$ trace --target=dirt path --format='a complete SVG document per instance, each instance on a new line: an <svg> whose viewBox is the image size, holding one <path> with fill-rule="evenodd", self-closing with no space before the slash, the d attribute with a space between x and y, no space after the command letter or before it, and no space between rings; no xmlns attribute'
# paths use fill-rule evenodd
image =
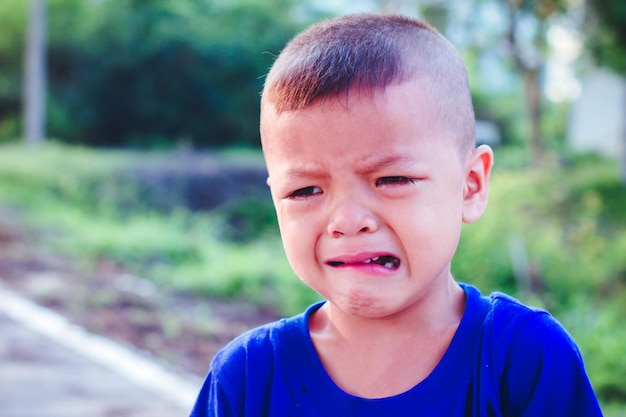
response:
<svg viewBox="0 0 626 417"><path fill-rule="evenodd" d="M48 250L36 247L16 226L0 220L0 285L58 313L87 330L148 353L165 361L175 368L201 376L205 374L215 352L236 335L257 325L278 318L274 312L262 310L246 303L200 298L190 295L165 292L148 281L131 275L109 262L103 261L94 267L86 267L78 262Z"/></svg>

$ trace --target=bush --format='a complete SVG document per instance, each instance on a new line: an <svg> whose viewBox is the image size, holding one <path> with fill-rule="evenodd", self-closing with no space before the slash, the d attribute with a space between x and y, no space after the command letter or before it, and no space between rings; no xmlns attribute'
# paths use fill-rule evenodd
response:
<svg viewBox="0 0 626 417"><path fill-rule="evenodd" d="M592 381L603 402L623 402L626 398L622 375L626 375L626 364L617 346L626 346L626 333L614 329L626 312L626 222L626 188L618 181L616 164L608 160L581 159L569 163L567 167L555 167L532 171L516 169L497 169L492 179L489 205L483 218L476 224L466 225L452 269L457 279L477 284L483 291L504 290L531 304L547 308L570 330L580 347L587 362Z"/></svg>
<svg viewBox="0 0 626 417"><path fill-rule="evenodd" d="M133 273L153 280L167 288L218 297L245 298L259 304L277 307L283 315L293 314L319 298L293 274L284 256L259 157L241 152L180 157L174 154L104 151L49 145L37 150L4 145L0 150L0 202L17 206L37 233L39 241L83 259L97 260L104 258L116 261ZM568 161L567 166L530 171L519 168L497 168L492 180L489 207L480 222L465 226L452 271L457 280L476 284L484 293L502 289L530 304L548 308L565 325L580 346L596 391L612 414L618 416L626 399L626 390L622 381L626 366L622 352L626 337L620 322L626 313L626 191L617 179L617 166L610 161L582 158ZM208 173L224 173L235 182L221 184L227 190L244 183L237 170L249 178L255 168L259 199L254 199L248 190L207 211L186 209L185 172L204 178L205 188L218 189ZM186 169L175 169L181 162Z"/></svg>
<svg viewBox="0 0 626 417"><path fill-rule="evenodd" d="M48 10L48 135L71 143L104 146L131 146L145 148L173 147L180 143L189 143L202 148L238 144L257 145L259 141L258 128L259 96L266 73L273 59L292 35L306 23L306 19L294 20L290 14L294 6L292 0L280 0L269 3L253 0L221 1L114 0L108 1L50 0ZM3 0L0 6L0 142L16 138L20 135L21 79L23 42L26 23L26 2L19 0Z"/></svg>

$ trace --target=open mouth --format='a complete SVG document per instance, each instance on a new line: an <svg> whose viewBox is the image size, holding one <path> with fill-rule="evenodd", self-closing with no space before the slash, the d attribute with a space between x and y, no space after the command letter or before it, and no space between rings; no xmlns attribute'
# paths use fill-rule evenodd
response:
<svg viewBox="0 0 626 417"><path fill-rule="evenodd" d="M339 261L334 261L328 262L329 266L338 267L345 265L372 264L380 265L385 268L390 269L397 269L400 265L400 259L394 256L387 255L383 256L378 256L367 259L361 262L348 263Z"/></svg>

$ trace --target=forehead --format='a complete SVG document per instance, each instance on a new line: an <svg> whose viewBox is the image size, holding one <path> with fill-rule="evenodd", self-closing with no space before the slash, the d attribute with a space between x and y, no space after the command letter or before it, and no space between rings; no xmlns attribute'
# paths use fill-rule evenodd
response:
<svg viewBox="0 0 626 417"><path fill-rule="evenodd" d="M302 109L283 111L278 110L271 102L262 101L260 124L262 145L266 148L272 148L276 140L289 138L306 133L307 129L320 128L325 132L344 129L361 130L365 127L371 130L386 130L390 133L399 129L417 129L426 128L446 130L446 126L442 120L436 104L439 100L433 92L427 80L413 80L395 84L383 89L374 90L353 88L339 95L328 96L320 98L310 105ZM346 134L351 132L340 132Z"/></svg>
<svg viewBox="0 0 626 417"><path fill-rule="evenodd" d="M399 84L372 94L353 93L343 98L335 98L319 101L301 110L278 112L266 103L261 116L261 137L268 167L277 162L294 165L312 165L315 158L317 165L333 159L346 164L381 167L393 163L404 163L421 152L433 153L444 145L448 147L453 141L449 132L428 95L423 93L417 82Z"/></svg>

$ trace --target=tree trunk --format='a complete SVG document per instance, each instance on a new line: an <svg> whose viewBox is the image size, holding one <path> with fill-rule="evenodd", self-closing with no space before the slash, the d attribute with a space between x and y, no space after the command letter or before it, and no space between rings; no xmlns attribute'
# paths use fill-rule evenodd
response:
<svg viewBox="0 0 626 417"><path fill-rule="evenodd" d="M626 186L626 124L625 122L622 128L622 143L621 168L620 173L621 181L624 186ZM625 93L622 99L622 100L626 102L626 95Z"/></svg>
<svg viewBox="0 0 626 417"><path fill-rule="evenodd" d="M529 146L531 157L531 164L536 167L542 165L544 158L544 140L541 122L542 118L542 100L539 74L544 65L542 51L546 40L540 35L535 35L535 49L531 55L523 53L518 39L519 23L522 6L522 0L506 0L508 25L507 34L509 53L522 77L524 86L524 98L530 126ZM540 26L544 25L539 17L535 16L539 21Z"/></svg>
<svg viewBox="0 0 626 417"><path fill-rule="evenodd" d="M530 123L531 135L530 139L531 145L531 155L533 165L538 166L542 164L544 156L544 141L541 123L541 89L538 69L530 68L523 69L524 90L526 105Z"/></svg>
<svg viewBox="0 0 626 417"><path fill-rule="evenodd" d="M46 16L45 0L30 0L27 37L24 58L23 97L23 133L25 141L29 144L35 145L43 141L45 137L45 107L46 93L45 48Z"/></svg>

